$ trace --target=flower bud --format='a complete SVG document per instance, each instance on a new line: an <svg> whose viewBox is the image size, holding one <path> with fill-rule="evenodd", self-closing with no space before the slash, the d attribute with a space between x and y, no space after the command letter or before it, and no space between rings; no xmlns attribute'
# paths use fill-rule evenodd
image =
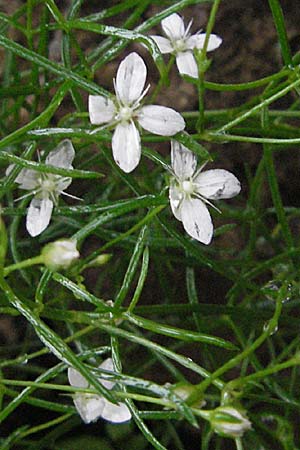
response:
<svg viewBox="0 0 300 450"><path fill-rule="evenodd" d="M189 384L185 382L179 382L172 386L171 389L174 394L184 401L186 401L189 397L195 393L195 386L191 384ZM191 406L194 408L202 408L205 404L206 402L202 399L204 398L198 398L196 402L194 402Z"/></svg>
<svg viewBox="0 0 300 450"><path fill-rule="evenodd" d="M63 239L47 244L42 250L41 254L43 258L43 261L46 267L53 271L61 269L67 269L80 255L76 247L76 241L69 239Z"/></svg>
<svg viewBox="0 0 300 450"><path fill-rule="evenodd" d="M104 265L111 259L112 255L113 254L108 254L104 253L99 255L83 267L85 268L96 267Z"/></svg>
<svg viewBox="0 0 300 450"><path fill-rule="evenodd" d="M248 419L244 411L236 408L232 406L220 406L212 411L210 417L210 423L214 431L218 434L224 437L229 437L234 438L241 437L245 432L251 428L251 423Z"/></svg>

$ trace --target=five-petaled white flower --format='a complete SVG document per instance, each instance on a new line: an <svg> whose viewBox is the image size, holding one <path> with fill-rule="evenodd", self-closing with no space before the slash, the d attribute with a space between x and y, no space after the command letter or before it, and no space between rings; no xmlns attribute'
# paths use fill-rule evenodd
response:
<svg viewBox="0 0 300 450"><path fill-rule="evenodd" d="M152 35L151 37L156 42L162 54L173 53L176 57L176 64L180 73L188 75L194 78L198 78L198 68L193 53L193 48L201 49L203 48L206 34L199 32L193 35L189 33L192 24L191 20L185 30L183 19L176 13L174 13L162 20L161 24L164 32L167 37ZM212 51L219 47L222 41L220 37L211 33L208 43L207 51Z"/></svg>
<svg viewBox="0 0 300 450"><path fill-rule="evenodd" d="M125 422L131 419L131 414L127 406L123 403L114 404L109 401L100 395L96 394L75 393L73 399L76 408L82 419L85 423L89 423L95 421L100 417L108 421L115 423L120 423ZM78 371L71 367L68 368L68 378L71 386L81 388L89 388L89 383ZM112 359L108 358L98 367L105 370L113 371L114 367ZM116 383L106 380L100 380L101 384L110 391Z"/></svg>
<svg viewBox="0 0 300 450"><path fill-rule="evenodd" d="M20 185L20 189L31 191L31 192L20 198L24 198L28 195L34 195L27 212L26 223L26 228L31 236L37 236L45 230L49 224L51 218L53 207L58 202L58 198L60 194L71 196L63 191L72 183L72 178L49 173L40 172L30 169L22 169L15 181ZM45 163L59 168L72 169L72 162L75 156L75 152L71 141L66 139L59 144L54 150L50 152L46 158ZM10 165L6 172L6 176L10 173L14 165Z"/></svg>
<svg viewBox="0 0 300 450"><path fill-rule="evenodd" d="M233 197L239 193L241 188L240 183L236 177L231 173L222 169L207 170L202 172L203 166L196 170L197 162L195 155L187 148L175 141L171 141L171 160L173 176L170 187L169 195L172 212L178 220L182 221L185 231L193 238L205 244L209 244L212 238L213 232L213 226L210 214L206 204L212 205L208 199L213 200L224 199Z"/></svg>
<svg viewBox="0 0 300 450"><path fill-rule="evenodd" d="M134 170L140 161L141 151L140 135L135 123L136 122L143 128L152 133L164 136L171 136L183 130L185 126L184 120L180 114L172 109L164 106L152 105L141 106L141 101L147 92L149 87L144 90L147 73L146 65L143 60L137 53L133 52L128 55L121 63L118 69L116 78L114 81L116 97L115 100L97 95L89 95L89 114L91 123L97 125L106 124L116 127L112 139L112 149L114 159L123 171L128 173Z"/></svg>

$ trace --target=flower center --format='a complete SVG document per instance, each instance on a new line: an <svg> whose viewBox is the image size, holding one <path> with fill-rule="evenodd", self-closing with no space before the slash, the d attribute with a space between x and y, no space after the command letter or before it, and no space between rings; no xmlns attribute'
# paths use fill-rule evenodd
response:
<svg viewBox="0 0 300 450"><path fill-rule="evenodd" d="M132 108L131 108L127 106L122 106L124 107L121 107L118 113L118 114L117 118L122 121L126 122L130 120L132 117L133 112Z"/></svg>
<svg viewBox="0 0 300 450"><path fill-rule="evenodd" d="M186 49L186 40L184 39L179 39L175 41L174 41L173 45L175 52L180 53L180 52L184 52Z"/></svg>
<svg viewBox="0 0 300 450"><path fill-rule="evenodd" d="M186 180L184 181L183 181L181 186L182 188L182 190L185 194L190 195L194 192L194 186L192 182L193 181Z"/></svg>
<svg viewBox="0 0 300 450"><path fill-rule="evenodd" d="M47 177L48 178L42 179L39 180L39 181L41 188L42 191L49 193L55 192L56 190L56 185L55 180Z"/></svg>

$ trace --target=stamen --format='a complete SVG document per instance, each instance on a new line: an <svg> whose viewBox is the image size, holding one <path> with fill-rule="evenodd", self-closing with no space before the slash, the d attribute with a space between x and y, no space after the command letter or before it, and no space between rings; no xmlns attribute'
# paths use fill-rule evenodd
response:
<svg viewBox="0 0 300 450"><path fill-rule="evenodd" d="M36 190L32 191L31 191L26 194L22 195L23 196L16 198L18 199L14 199L14 202L17 202L23 200L23 199L33 195L35 195L41 191L41 189Z"/></svg>
<svg viewBox="0 0 300 450"><path fill-rule="evenodd" d="M141 100L143 99L148 92L150 88L151 85L149 83L148 85L144 90L140 96L134 103L132 106L132 109L135 109L139 107L140 105Z"/></svg>
<svg viewBox="0 0 300 450"><path fill-rule="evenodd" d="M75 196L63 191L59 191L59 194L62 195L63 195L76 200L83 201L83 199L76 196Z"/></svg>
<svg viewBox="0 0 300 450"><path fill-rule="evenodd" d="M188 24L188 25L184 33L184 37L186 38L189 37L189 32L191 27L193 23L193 19L191 19L189 23Z"/></svg>
<svg viewBox="0 0 300 450"><path fill-rule="evenodd" d="M207 161L203 163L193 176L193 179L195 179L200 173L208 163L210 161Z"/></svg>
<svg viewBox="0 0 300 450"><path fill-rule="evenodd" d="M197 192L194 192L194 196L199 199L205 203L209 205L219 213L222 214L222 211L218 208L206 198L202 196L202 195Z"/></svg>

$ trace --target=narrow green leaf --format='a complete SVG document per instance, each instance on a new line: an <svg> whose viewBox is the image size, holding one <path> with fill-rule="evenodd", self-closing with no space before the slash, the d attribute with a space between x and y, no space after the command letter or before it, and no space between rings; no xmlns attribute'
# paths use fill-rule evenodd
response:
<svg viewBox="0 0 300 450"><path fill-rule="evenodd" d="M230 350L237 350L237 347L231 343L221 338L216 337L201 333L194 332L189 330L173 327L160 323L156 321L152 321L130 313L124 313L121 315L135 325L153 332L184 341L189 342L204 342L202 343L218 346Z"/></svg>

